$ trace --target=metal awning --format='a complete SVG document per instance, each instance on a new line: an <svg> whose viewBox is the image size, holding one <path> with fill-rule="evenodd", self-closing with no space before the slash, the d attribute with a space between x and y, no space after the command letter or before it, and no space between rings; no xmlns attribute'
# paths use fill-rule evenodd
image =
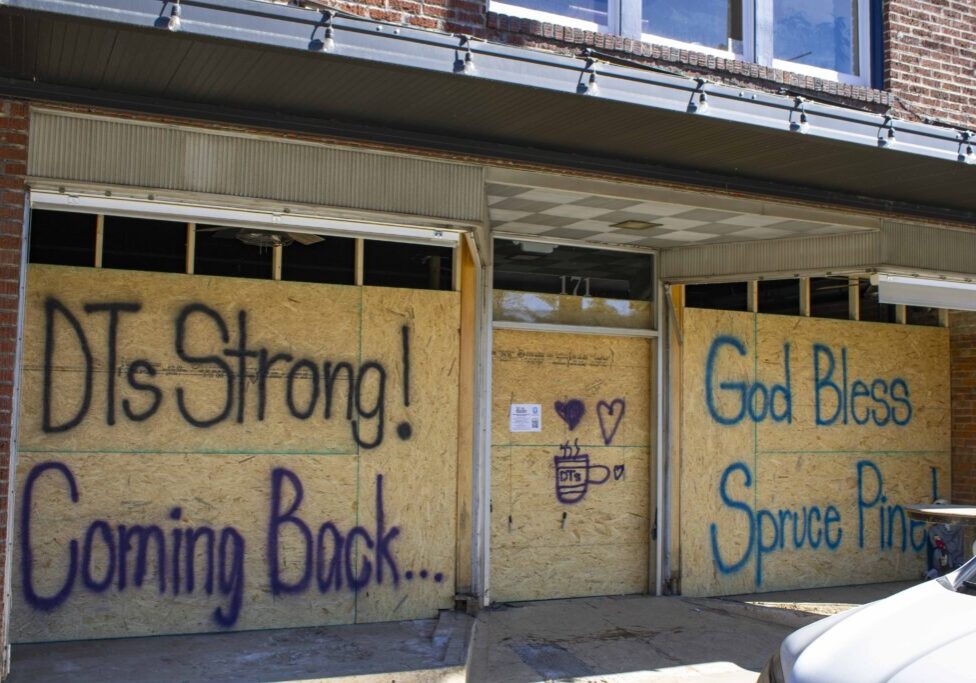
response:
<svg viewBox="0 0 976 683"><path fill-rule="evenodd" d="M319 11L250 0L183 0L178 31L167 30L173 5L159 0L0 0L0 95L82 103L336 135L701 186L888 211L966 223L976 223L976 166L969 132L899 121L877 114L701 82L644 69L609 64L344 17L328 18Z"/></svg>

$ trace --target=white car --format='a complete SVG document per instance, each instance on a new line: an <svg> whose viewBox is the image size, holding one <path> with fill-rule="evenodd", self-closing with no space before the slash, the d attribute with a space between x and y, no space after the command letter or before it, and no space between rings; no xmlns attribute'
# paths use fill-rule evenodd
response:
<svg viewBox="0 0 976 683"><path fill-rule="evenodd" d="M772 657L759 678L760 683L915 683L976 681L976 557L952 573L907 589L889 597L821 620L798 630L784 640L778 653Z"/></svg>

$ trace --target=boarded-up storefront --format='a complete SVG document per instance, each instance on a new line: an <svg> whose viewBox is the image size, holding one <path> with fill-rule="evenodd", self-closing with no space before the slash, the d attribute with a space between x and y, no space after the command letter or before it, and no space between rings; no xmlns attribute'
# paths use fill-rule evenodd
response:
<svg viewBox="0 0 976 683"><path fill-rule="evenodd" d="M454 585L458 371L458 295L454 292L312 284L34 265L28 275L19 440L17 532L12 623L15 642L363 622L428 616L452 604Z"/></svg>
<svg viewBox="0 0 976 683"><path fill-rule="evenodd" d="M645 592L648 585L650 508L649 493L652 339L496 330L493 351L492 512L492 588L494 600L502 601Z"/></svg>
<svg viewBox="0 0 976 683"><path fill-rule="evenodd" d="M947 329L686 309L681 352L680 541L681 587L685 595L713 595L918 578L925 568L925 525L907 519L903 506L948 495L950 483L948 340Z"/></svg>

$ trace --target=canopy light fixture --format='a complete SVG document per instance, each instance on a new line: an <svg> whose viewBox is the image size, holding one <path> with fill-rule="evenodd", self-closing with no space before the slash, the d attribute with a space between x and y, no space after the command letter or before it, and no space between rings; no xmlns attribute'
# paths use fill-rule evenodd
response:
<svg viewBox="0 0 976 683"><path fill-rule="evenodd" d="M661 227L661 224L639 220L625 220L611 225L611 227L616 228L632 230L645 230L658 227Z"/></svg>
<svg viewBox="0 0 976 683"><path fill-rule="evenodd" d="M555 250L557 245L549 243L545 243L526 241L516 241L515 244L517 244L521 252L526 254L545 255L552 254Z"/></svg>
<svg viewBox="0 0 976 683"><path fill-rule="evenodd" d="M871 276L871 283L877 286L879 302L889 304L900 304L927 307L972 311L976 311L976 283L929 277L876 274Z"/></svg>

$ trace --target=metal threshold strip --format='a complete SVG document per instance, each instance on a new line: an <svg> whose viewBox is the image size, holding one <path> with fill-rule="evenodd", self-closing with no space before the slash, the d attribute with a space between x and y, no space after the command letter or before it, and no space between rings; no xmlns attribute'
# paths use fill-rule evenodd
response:
<svg viewBox="0 0 976 683"><path fill-rule="evenodd" d="M632 67L473 40L466 38L255 0L181 0L176 23L171 21L174 3L157 0L99 0L90 3L73 0L0 0L0 6L141 28L180 33L209 40L220 39L323 55L323 59L363 60L397 68L418 69L540 89L743 124L817 138L966 164L976 163L973 132L898 120L887 116L788 97L710 83Z"/></svg>

